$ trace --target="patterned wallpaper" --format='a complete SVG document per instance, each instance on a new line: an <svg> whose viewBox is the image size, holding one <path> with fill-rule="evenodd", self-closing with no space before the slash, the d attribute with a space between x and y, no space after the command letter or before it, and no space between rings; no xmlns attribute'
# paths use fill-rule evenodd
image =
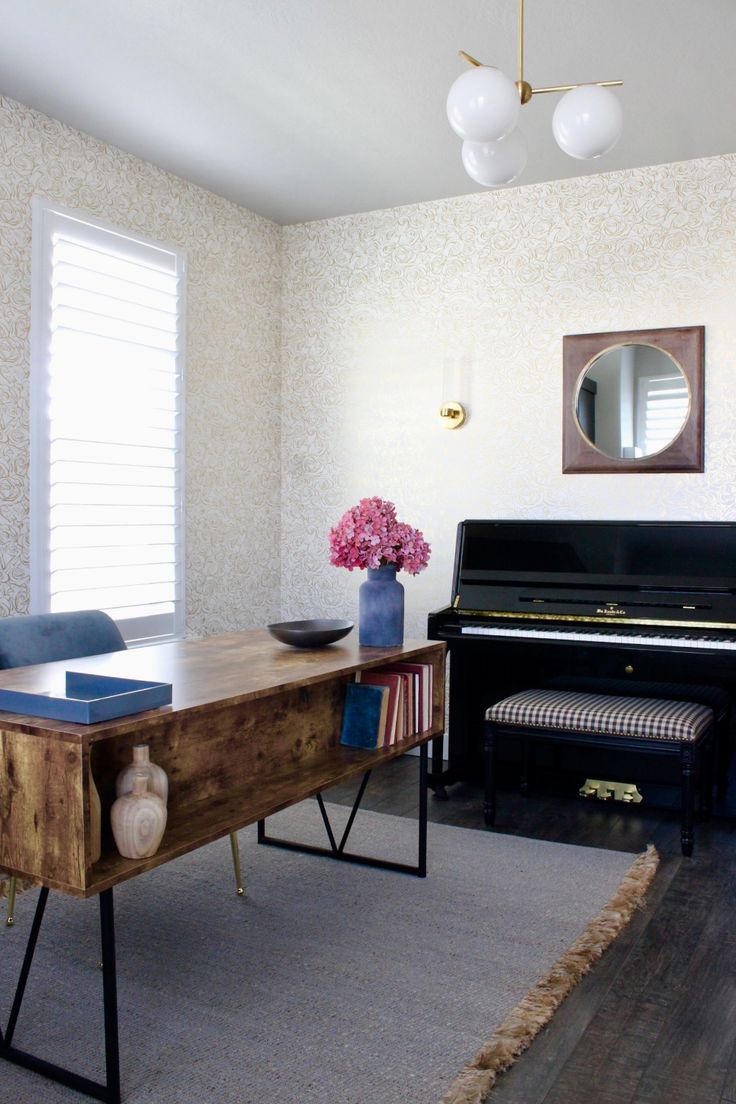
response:
<svg viewBox="0 0 736 1104"><path fill-rule="evenodd" d="M0 615L27 611L29 591L28 517L28 401L31 199L35 193L186 248L188 260L187 318L186 503L188 632L205 634L291 616L356 615L360 575L329 567L325 534L344 509L363 495L379 494L396 500L402 518L423 529L434 548L430 568L417 578L405 577L409 635L423 635L427 611L448 601L456 522L465 517L732 518L736 427L731 399L736 331L732 302L736 288L736 158L732 155L524 187L284 228L19 104L0 98ZM561 338L564 333L685 324L706 326L706 472L701 475L561 475ZM470 409L468 424L457 432L444 431L436 418L445 380Z"/></svg>
<svg viewBox="0 0 736 1104"><path fill-rule="evenodd" d="M376 494L396 500L401 518L423 529L434 550L429 569L415 578L400 575L406 589L408 635L424 636L427 611L449 601L456 523L468 517L527 518L733 519L735 515L736 414L732 396L736 379L736 156L726 156L529 186L283 228L283 348L282 614L286 617L317 615L356 616L360 575L328 566L326 530L359 497ZM561 471L561 338L568 333L699 324L706 326L706 470L704 474L628 475L563 475ZM441 428L436 415L445 379L471 412L466 426L454 432Z"/></svg>
<svg viewBox="0 0 736 1104"><path fill-rule="evenodd" d="M187 254L186 437L187 626L191 634L204 634L265 623L278 616L280 520L280 226L15 102L0 98L0 616L27 612L29 600L29 342L30 326L31 198L36 194L185 249Z"/></svg>

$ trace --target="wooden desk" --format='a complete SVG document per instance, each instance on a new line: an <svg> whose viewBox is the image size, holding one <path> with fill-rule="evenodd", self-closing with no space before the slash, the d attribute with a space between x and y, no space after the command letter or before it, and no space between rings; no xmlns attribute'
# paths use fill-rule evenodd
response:
<svg viewBox="0 0 736 1104"><path fill-rule="evenodd" d="M360 648L352 637L323 649L299 650L277 643L265 629L182 642L0 672L0 686L34 692L61 689L66 669L170 682L173 687L173 706L93 725L80 725L0 712L0 869L39 880L42 890L25 960L30 966L49 888L82 898L100 893L106 1032L107 1084L99 1085L13 1048L11 1042L25 985L23 970L6 1034L0 1033L0 1055L113 1104L120 1101L112 889L115 885L254 822L259 822L259 838L265 843L264 818L344 780L363 774L416 746L421 746L420 869L422 821L426 832L426 744L444 729L444 644L408 641L402 648ZM340 746L339 737L345 687L358 670L405 659L433 664L432 725L423 733L385 749L369 751ZM108 825L117 772L131 761L133 743L149 743L152 757L168 773L170 788L166 832L157 855L143 860L124 859L116 852ZM102 804L102 855L95 863L89 794L94 784ZM335 858L374 862L333 850L325 852Z"/></svg>

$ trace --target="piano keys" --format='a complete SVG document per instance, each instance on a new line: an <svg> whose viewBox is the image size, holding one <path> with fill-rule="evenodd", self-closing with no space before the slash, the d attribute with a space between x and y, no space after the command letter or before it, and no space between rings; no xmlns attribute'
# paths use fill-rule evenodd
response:
<svg viewBox="0 0 736 1104"><path fill-rule="evenodd" d="M673 685L698 683L727 690L731 696L736 685L736 524L730 522L534 521L467 520L458 525L451 603L428 616L428 637L447 641L450 658L449 767L436 782L439 787L461 779L479 781L483 716L488 706L519 689L583 679L603 693L613 685L622 693L621 680L649 684L665 698Z"/></svg>
<svg viewBox="0 0 736 1104"><path fill-rule="evenodd" d="M627 646L638 645L653 647L736 650L736 639L726 639L696 634L650 633L587 630L579 631L563 628L552 629L547 627L540 629L507 626L497 627L469 625L459 627L460 634L496 636L512 639L517 638L560 642L566 644L578 641L588 644L599 643L608 645L623 644Z"/></svg>

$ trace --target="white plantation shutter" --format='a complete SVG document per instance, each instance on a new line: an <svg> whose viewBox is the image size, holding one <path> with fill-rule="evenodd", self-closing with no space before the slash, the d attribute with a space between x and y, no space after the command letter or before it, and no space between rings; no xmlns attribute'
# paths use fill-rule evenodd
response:
<svg viewBox="0 0 736 1104"><path fill-rule="evenodd" d="M645 455L655 453L666 447L677 435L684 425L689 409L689 393L687 384L680 372L666 377L644 378L642 382L644 390L644 429Z"/></svg>
<svg viewBox="0 0 736 1104"><path fill-rule="evenodd" d="M32 612L52 612L93 608L105 610L117 621L126 640L142 642L175 636L183 632L182 393L184 258L180 252L137 238L38 200L34 202L34 290L32 348Z"/></svg>

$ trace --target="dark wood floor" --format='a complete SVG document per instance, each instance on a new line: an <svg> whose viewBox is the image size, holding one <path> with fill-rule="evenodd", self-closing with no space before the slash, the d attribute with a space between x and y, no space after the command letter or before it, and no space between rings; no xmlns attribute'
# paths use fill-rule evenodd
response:
<svg viewBox="0 0 736 1104"><path fill-rule="evenodd" d="M522 798L511 790L500 793L497 831L560 842L637 852L653 841L662 858L646 904L589 975L579 985L517 1064L503 1076L490 1098L496 1104L736 1104L736 818L736 795L727 797L710 823L697 825L694 857L682 859L679 844L679 816L673 807L611 805L562 794ZM373 775L363 801L364 808L404 816L416 815L418 760L406 756ZM430 797L430 820L483 830L480 787L463 784L449 788L447 802ZM348 801L348 792L338 789L329 794L331 800Z"/></svg>

